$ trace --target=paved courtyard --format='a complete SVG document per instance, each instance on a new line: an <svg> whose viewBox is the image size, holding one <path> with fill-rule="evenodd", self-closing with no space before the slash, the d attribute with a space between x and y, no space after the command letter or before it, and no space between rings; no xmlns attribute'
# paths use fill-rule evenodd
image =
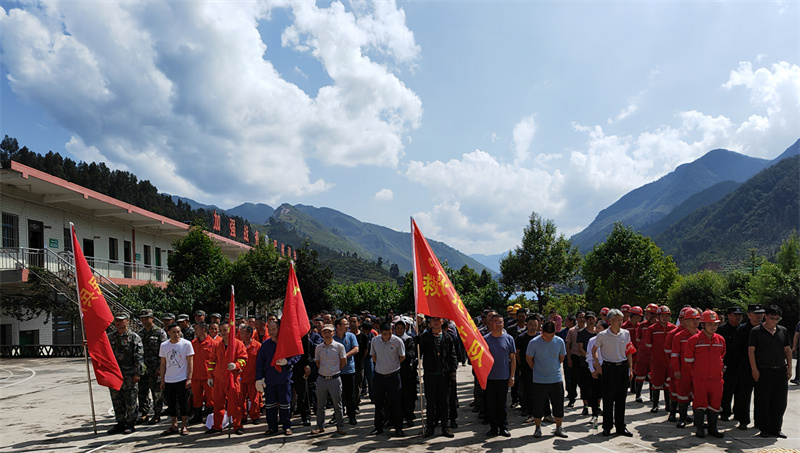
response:
<svg viewBox="0 0 800 453"><path fill-rule="evenodd" d="M461 405L454 440L438 436L423 440L420 425L405 430L407 437L367 436L372 428L373 412L371 405L363 404L357 426L346 425L347 435L326 434L314 437L309 434L311 427L297 426L293 436L264 436L265 425L245 425L245 435L228 438L227 434L207 436L200 425L190 427L191 435L162 437L157 435L167 427L167 421L155 426L143 426L131 435L106 435L105 431L114 424L108 390L93 383L98 435L93 433L85 363L83 359L52 358L48 359L8 359L0 361L0 452L118 452L185 451L199 447L230 452L272 451L303 452L335 451L342 452L363 452L377 450L402 450L412 452L445 451L560 451L645 452L689 450L708 452L729 451L800 451L800 386L790 384L789 403L783 429L790 439L759 438L756 429L741 431L734 429L734 422L720 422L720 427L727 436L723 439L696 439L690 429L679 429L667 422L665 413L649 414L649 404L637 404L629 397L627 410L628 426L634 438L593 436L588 417L580 417L580 408L568 408L564 420L567 439L553 438L551 425L544 424L542 439L533 439L533 425L522 425L523 418L517 410L509 410L510 438L485 438L487 428L467 406L471 400L472 378L469 367L459 368L459 396Z"/></svg>

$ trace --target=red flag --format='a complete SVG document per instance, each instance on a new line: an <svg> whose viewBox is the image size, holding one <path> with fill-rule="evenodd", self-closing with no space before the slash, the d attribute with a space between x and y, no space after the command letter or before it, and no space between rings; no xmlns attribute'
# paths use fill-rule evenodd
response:
<svg viewBox="0 0 800 453"><path fill-rule="evenodd" d="M234 285L231 285L231 296L228 320L229 324L228 343L228 347L226 352L227 358L225 366L229 363L233 363L236 362L236 335L235 312ZM229 388L235 388L235 382L234 373L230 372L228 374L228 382Z"/></svg>
<svg viewBox="0 0 800 453"><path fill-rule="evenodd" d="M105 331L115 318L111 312L78 242L74 227L71 223L72 236L72 246L75 258L76 281L80 307L85 330L88 350L95 373L97 383L103 386L117 390L121 388L123 381L121 372Z"/></svg>
<svg viewBox="0 0 800 453"><path fill-rule="evenodd" d="M280 371L280 366L275 365L277 360L303 354L303 348L301 339L310 329L310 325L305 306L294 269L294 263L291 261L289 275L280 328L277 343L277 347L271 363L274 366Z"/></svg>
<svg viewBox="0 0 800 453"><path fill-rule="evenodd" d="M414 288L416 309L416 313L437 317L441 317L453 321L458 331L481 387L485 389L488 375L493 365L494 360L485 341L434 253L412 218L412 240L414 264Z"/></svg>

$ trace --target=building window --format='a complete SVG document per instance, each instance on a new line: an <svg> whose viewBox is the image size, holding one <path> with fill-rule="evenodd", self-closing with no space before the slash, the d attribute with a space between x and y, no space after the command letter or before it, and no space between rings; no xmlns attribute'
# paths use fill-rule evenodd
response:
<svg viewBox="0 0 800 453"><path fill-rule="evenodd" d="M16 248L19 247L19 219L17 215L4 212L2 214L2 247Z"/></svg>
<svg viewBox="0 0 800 453"><path fill-rule="evenodd" d="M119 259L118 246L118 239L114 238L109 238L109 260L115 264Z"/></svg>
<svg viewBox="0 0 800 453"><path fill-rule="evenodd" d="M152 264L151 261L151 247L147 245L143 245L143 252L144 258L143 256L144 264L145 266L149 266Z"/></svg>

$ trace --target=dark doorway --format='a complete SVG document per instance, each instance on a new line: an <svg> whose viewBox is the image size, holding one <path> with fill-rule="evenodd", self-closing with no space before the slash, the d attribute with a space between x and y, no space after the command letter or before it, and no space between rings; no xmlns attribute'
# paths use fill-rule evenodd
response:
<svg viewBox="0 0 800 453"><path fill-rule="evenodd" d="M86 259L90 267L94 267L94 262L93 258L95 254L94 247L94 239L89 239L83 238L83 252Z"/></svg>
<svg viewBox="0 0 800 453"><path fill-rule="evenodd" d="M31 249L29 257L29 265L40 267L44 267L44 227L43 222L28 219L28 247Z"/></svg>
<svg viewBox="0 0 800 453"><path fill-rule="evenodd" d="M130 241L123 241L123 250L124 272L124 278L128 278L128 279L132 278L132 249Z"/></svg>

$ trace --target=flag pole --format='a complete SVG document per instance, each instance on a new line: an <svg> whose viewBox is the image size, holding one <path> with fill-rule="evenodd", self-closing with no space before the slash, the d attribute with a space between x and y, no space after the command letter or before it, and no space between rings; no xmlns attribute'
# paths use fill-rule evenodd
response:
<svg viewBox="0 0 800 453"><path fill-rule="evenodd" d="M414 300L415 304L414 321L417 325L417 335L421 338L422 332L418 320L419 320L419 316L417 312L417 288L416 284L417 280L416 265L416 259L417 259L415 251L414 225L413 216L410 219L411 226L412 248L413 265L414 269L412 273L413 278ZM425 421L425 412L423 396L424 394L424 385L421 365L422 367L420 352L420 342L416 341L417 357L417 369L420 386L420 392L419 396L420 402L420 412L422 433L423 439L424 437L426 424Z"/></svg>
<svg viewBox="0 0 800 453"><path fill-rule="evenodd" d="M88 384L94 434L97 434L97 427L95 410L93 398L93 392L91 380L91 376L89 366L89 354L87 344L83 315L83 309L80 302L80 293L77 272L77 264L75 260L75 245L74 238L76 237L74 231L74 224L70 221L70 227L73 256L73 264L75 271L76 292L81 324L82 345L84 352L87 377L87 382Z"/></svg>

